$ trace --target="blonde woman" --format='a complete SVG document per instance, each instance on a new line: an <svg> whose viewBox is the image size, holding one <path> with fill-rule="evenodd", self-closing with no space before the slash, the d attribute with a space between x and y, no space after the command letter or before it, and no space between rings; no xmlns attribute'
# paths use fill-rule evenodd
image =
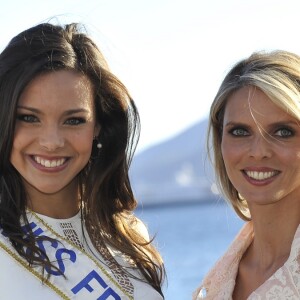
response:
<svg viewBox="0 0 300 300"><path fill-rule="evenodd" d="M209 128L210 138L208 142L212 147L216 177L222 191L237 213L246 223L225 254L205 277L200 286L195 292L193 299L238 300L249 299L300 299L300 130L300 57L295 54L283 51L255 53L235 65L224 79L211 107Z"/></svg>

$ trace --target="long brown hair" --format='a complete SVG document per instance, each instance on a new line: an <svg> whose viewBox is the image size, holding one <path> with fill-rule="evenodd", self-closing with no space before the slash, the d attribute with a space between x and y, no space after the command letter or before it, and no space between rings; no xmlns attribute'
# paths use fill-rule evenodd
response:
<svg viewBox="0 0 300 300"><path fill-rule="evenodd" d="M30 265L38 265L55 268L36 245L36 238L31 231L25 237L21 225L20 218L28 224L26 213L27 196L20 175L14 168L10 162L10 157L13 141L18 100L22 92L29 82L41 73L64 69L76 71L85 75L92 83L95 93L95 107L97 120L101 127L98 139L104 146L99 155L97 149L93 149L91 158L89 162L79 175L79 182L80 198L83 218L88 232L96 248L99 241L121 251L132 259L146 281L162 294L161 288L164 276L164 268L160 255L150 242L145 240L134 227L136 220L132 213L137 204L132 191L128 174L129 167L139 135L139 117L137 109L125 86L111 73L102 54L91 38L82 30L82 26L78 24L72 24L61 26L44 23L31 28L15 36L0 55L0 184L0 225L18 253L27 260ZM31 251L24 251L27 247Z"/></svg>

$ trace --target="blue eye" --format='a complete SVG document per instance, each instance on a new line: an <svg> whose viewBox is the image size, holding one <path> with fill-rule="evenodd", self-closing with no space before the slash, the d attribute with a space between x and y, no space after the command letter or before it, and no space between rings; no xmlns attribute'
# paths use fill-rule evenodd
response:
<svg viewBox="0 0 300 300"><path fill-rule="evenodd" d="M291 130L287 128L282 128L278 129L275 133L275 136L278 136L284 138L290 137L294 135L294 132Z"/></svg>
<svg viewBox="0 0 300 300"><path fill-rule="evenodd" d="M71 118L67 120L66 119L65 124L74 126L79 125L87 122L86 121L84 118Z"/></svg>
<svg viewBox="0 0 300 300"><path fill-rule="evenodd" d="M22 121L28 123L35 123L39 121L38 118L33 115L30 115L22 114L17 116L17 120Z"/></svg>
<svg viewBox="0 0 300 300"><path fill-rule="evenodd" d="M230 134L232 134L234 136L248 136L249 134L250 133L246 130L242 128L234 128L230 130Z"/></svg>

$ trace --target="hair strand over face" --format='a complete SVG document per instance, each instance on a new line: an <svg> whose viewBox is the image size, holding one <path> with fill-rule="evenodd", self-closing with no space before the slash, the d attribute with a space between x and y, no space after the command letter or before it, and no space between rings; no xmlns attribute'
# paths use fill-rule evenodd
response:
<svg viewBox="0 0 300 300"><path fill-rule="evenodd" d="M95 108L97 121L101 129L97 138L104 145L99 155L92 153L92 157L97 156L96 160L92 158L79 175L81 208L85 224L96 248L99 242L112 246L131 257L147 282L162 294L161 287L164 275L164 270L160 255L152 245L144 240L139 233L132 229L132 224L135 219L131 213L137 204L132 191L128 175L129 167L139 135L139 116L135 104L124 85L111 73L105 60L99 49L87 34L82 32L80 24L70 24L61 26L43 23L22 32L12 39L0 55L0 99L1 103L0 118L1 137L0 142L0 224L3 229L20 255L26 258L31 265L37 264L54 268L49 259L45 262L44 255L35 244L35 239L32 233L25 237L21 227L20 218L27 222L26 211L27 195L23 185L21 176L10 163L10 154L12 149L18 100L24 89L33 79L44 73L65 70L82 73L91 83L94 91ZM24 246L28 247L31 251L25 251Z"/></svg>
<svg viewBox="0 0 300 300"><path fill-rule="evenodd" d="M242 60L232 67L232 68L225 77L219 89L211 106L209 117L209 122L207 148L211 158L214 162L214 166L217 182L221 190L229 201L237 213L242 219L247 220L251 219L249 210L246 199L241 199L239 193L232 184L228 177L222 155L221 149L224 113L227 100L233 93L242 88L247 86L256 88L261 90L272 102L300 121L300 58L298 55L284 51L278 50L270 52L255 52L249 58Z"/></svg>

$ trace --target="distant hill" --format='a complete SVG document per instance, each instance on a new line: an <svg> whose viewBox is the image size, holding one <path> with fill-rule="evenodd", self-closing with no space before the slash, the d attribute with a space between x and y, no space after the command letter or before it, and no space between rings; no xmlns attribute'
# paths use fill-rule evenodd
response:
<svg viewBox="0 0 300 300"><path fill-rule="evenodd" d="M142 205L156 205L176 202L207 201L214 197L211 188L213 181L211 164L208 159L206 148L207 120L203 120L174 137L150 148L136 155L133 160L130 172L130 176L134 192L137 198Z"/></svg>

